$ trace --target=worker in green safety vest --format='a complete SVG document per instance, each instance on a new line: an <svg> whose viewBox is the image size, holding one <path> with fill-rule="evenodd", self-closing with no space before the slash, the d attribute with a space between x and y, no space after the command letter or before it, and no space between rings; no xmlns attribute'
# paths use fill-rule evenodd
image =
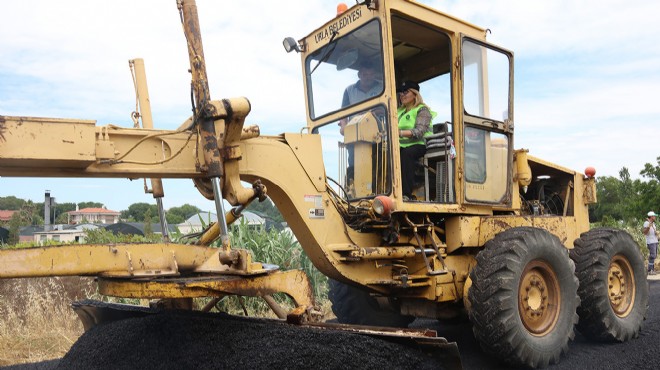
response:
<svg viewBox="0 0 660 370"><path fill-rule="evenodd" d="M431 123L437 114L424 104L420 91L419 85L412 81L405 81L397 90L400 103L397 113L398 121L400 152L402 184L402 190L404 199L414 199L412 192L414 185L416 164L421 157L425 154L426 150L424 137L432 135Z"/></svg>

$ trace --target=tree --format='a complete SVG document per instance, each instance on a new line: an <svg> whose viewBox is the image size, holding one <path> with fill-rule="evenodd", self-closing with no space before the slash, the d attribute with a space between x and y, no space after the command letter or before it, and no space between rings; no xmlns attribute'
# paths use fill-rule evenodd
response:
<svg viewBox="0 0 660 370"><path fill-rule="evenodd" d="M67 203L57 203L54 208L54 216L55 218L54 223L59 224L64 224L68 223L68 212L76 210L76 204L71 202Z"/></svg>
<svg viewBox="0 0 660 370"><path fill-rule="evenodd" d="M66 203L55 203L51 208L52 216L53 218L52 223L67 223L68 219L67 212L75 211L76 207L76 203L68 202ZM45 205L43 201L39 203L35 204L35 209L34 213L42 220L41 224L43 224L43 218L45 215Z"/></svg>
<svg viewBox="0 0 660 370"><path fill-rule="evenodd" d="M95 202L87 201L89 202L82 202L78 203L78 205L79 209L90 208L103 208L103 203ZM70 210L75 210L75 205L74 208Z"/></svg>
<svg viewBox="0 0 660 370"><path fill-rule="evenodd" d="M660 156L656 158L657 165L656 163L656 167L649 163L646 163L644 169L639 173L643 176L658 181L660 181Z"/></svg>
<svg viewBox="0 0 660 370"><path fill-rule="evenodd" d="M201 210L197 207L189 204L185 204L179 207L171 207L166 213L166 219L169 224L178 224L183 223L187 219L193 215L201 212Z"/></svg>
<svg viewBox="0 0 660 370"><path fill-rule="evenodd" d="M35 226L40 225L44 225L44 219L39 215L34 214L32 217L32 220L31 225Z"/></svg>
<svg viewBox="0 0 660 370"><path fill-rule="evenodd" d="M650 180L640 185L640 192L643 200L642 205L647 211L652 210L657 211L660 204L660 156L656 160L656 164L654 167L651 163L646 163L644 168L640 173L644 178L648 178Z"/></svg>
<svg viewBox="0 0 660 370"><path fill-rule="evenodd" d="M284 221L283 216L275 206L271 199L269 197L262 202L254 201L248 206L246 210L250 211L275 223L280 223Z"/></svg>
<svg viewBox="0 0 660 370"><path fill-rule="evenodd" d="M129 206L128 210L121 211L121 215L122 219L142 220L145 220L145 214L149 209L151 212L149 216L158 214L158 210L156 205L149 205L151 204L140 202L142 203L135 203Z"/></svg>
<svg viewBox="0 0 660 370"><path fill-rule="evenodd" d="M64 212L65 213L58 213L56 218L54 222L56 224L66 224L69 222L68 213Z"/></svg>
<svg viewBox="0 0 660 370"><path fill-rule="evenodd" d="M590 205L590 221L595 222L601 221L605 215L617 219L623 219L623 210L618 206L623 202L622 183L619 179L609 176L599 178L596 184L598 203Z"/></svg>
<svg viewBox="0 0 660 370"><path fill-rule="evenodd" d="M283 225L284 219L282 215L276 207L270 198L266 198L263 202L254 201L248 206L246 210L254 213L265 219L265 227L269 230L273 227L279 230L283 229Z"/></svg>
<svg viewBox="0 0 660 370"><path fill-rule="evenodd" d="M14 196L8 196L6 197L0 197L0 210L18 210L22 207L25 202L25 200L17 198Z"/></svg>
<svg viewBox="0 0 660 370"><path fill-rule="evenodd" d="M27 200L23 205L20 210L21 221L21 225L33 225L35 224L34 220L40 215L35 211L37 207L31 200Z"/></svg>
<svg viewBox="0 0 660 370"><path fill-rule="evenodd" d="M658 157L656 166L647 163L640 173L645 181L638 179L633 180L627 168L623 167L619 172L619 178L607 177L598 178L597 189L598 203L590 206L590 222L601 222L607 217L612 219L625 221L643 218L649 210L657 211L660 204L660 157Z"/></svg>
<svg viewBox="0 0 660 370"><path fill-rule="evenodd" d="M21 216L20 212L15 212L12 216L9 222L9 231L8 244L13 245L19 242L20 234L20 227L23 226L22 223Z"/></svg>
<svg viewBox="0 0 660 370"><path fill-rule="evenodd" d="M151 221L152 223L151 209L148 208L145 212L144 215L144 236L147 237L151 236L153 234L152 230L152 226Z"/></svg>

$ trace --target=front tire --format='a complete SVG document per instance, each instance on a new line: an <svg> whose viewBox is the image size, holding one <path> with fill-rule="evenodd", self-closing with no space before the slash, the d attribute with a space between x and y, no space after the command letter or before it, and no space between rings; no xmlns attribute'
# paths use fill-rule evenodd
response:
<svg viewBox="0 0 660 370"><path fill-rule="evenodd" d="M332 304L332 309L337 318L340 323L355 325L386 326L393 327L406 327L414 320L413 316L402 315L398 312L381 308L377 301L367 292L352 286L337 281L329 278L329 290L328 297Z"/></svg>
<svg viewBox="0 0 660 370"><path fill-rule="evenodd" d="M477 264L470 275L473 284L468 293L471 308L469 315L475 336L485 351L513 365L521 365L535 368L558 362L562 354L568 351L568 341L574 337L573 328L578 318L576 311L579 301L577 293L578 281L574 274L574 264L569 257L568 252L557 237L545 230L531 227L520 227L504 231L486 243L484 250L477 255Z"/></svg>
<svg viewBox="0 0 660 370"><path fill-rule="evenodd" d="M645 265L636 243L628 233L622 230L602 228L592 230L582 234L575 242L575 247L569 254L576 264L576 274L580 282L579 293L583 305L577 310L580 320L577 329L588 338L599 341L622 342L638 336L648 308L649 290L646 278Z"/></svg>

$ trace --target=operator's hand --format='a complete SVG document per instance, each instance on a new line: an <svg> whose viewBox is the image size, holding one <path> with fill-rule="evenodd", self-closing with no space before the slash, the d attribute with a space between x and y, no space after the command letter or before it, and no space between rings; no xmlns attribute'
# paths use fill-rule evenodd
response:
<svg viewBox="0 0 660 370"><path fill-rule="evenodd" d="M339 121L338 125L340 128L340 134L343 135L344 135L344 129L348 122L349 121L345 118L344 118Z"/></svg>

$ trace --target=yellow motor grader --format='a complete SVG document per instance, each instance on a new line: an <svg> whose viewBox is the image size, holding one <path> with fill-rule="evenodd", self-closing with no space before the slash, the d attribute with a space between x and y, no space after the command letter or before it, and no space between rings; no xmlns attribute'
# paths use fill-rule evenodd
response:
<svg viewBox="0 0 660 370"><path fill-rule="evenodd" d="M157 244L75 245L0 251L0 278L75 275L97 276L101 294L120 297L159 299L177 308L189 307L193 297L263 296L280 318L299 323L314 322L318 316L307 277L300 271L280 271L278 267L251 260L251 252L229 243L228 226L252 200L271 197L314 265L331 279L329 296L340 323L402 327L417 317L449 319L467 315L482 349L512 364L539 368L558 361L574 334L574 325L584 335L595 340L624 341L638 336L647 310L648 290L643 261L632 238L623 231L608 229L589 230L588 205L596 202L595 178L528 155L528 149L514 150L513 53L486 41L487 30L410 0L362 0L352 7L339 7L337 15L302 39L285 38L284 47L301 55L307 126L303 131L272 136L261 135L258 126L243 126L251 108L247 98L211 100L195 1L178 0L190 59L195 113L176 130L158 130L152 124L145 75L140 59L135 62L143 127L98 126L91 120L0 116L0 177L151 178L156 199L163 197L161 178L190 178L205 197L214 202L220 218L190 245L166 241ZM425 142L425 152L416 165L413 195L403 197L396 90L405 80L417 83L427 105L436 113ZM355 83L365 65L374 71L377 88L353 101L342 99L346 87ZM298 307L287 313L269 297L279 291L291 296ZM87 327L104 319L102 310L82 307ZM234 208L225 211L224 199ZM210 247L219 238L221 247Z"/></svg>

